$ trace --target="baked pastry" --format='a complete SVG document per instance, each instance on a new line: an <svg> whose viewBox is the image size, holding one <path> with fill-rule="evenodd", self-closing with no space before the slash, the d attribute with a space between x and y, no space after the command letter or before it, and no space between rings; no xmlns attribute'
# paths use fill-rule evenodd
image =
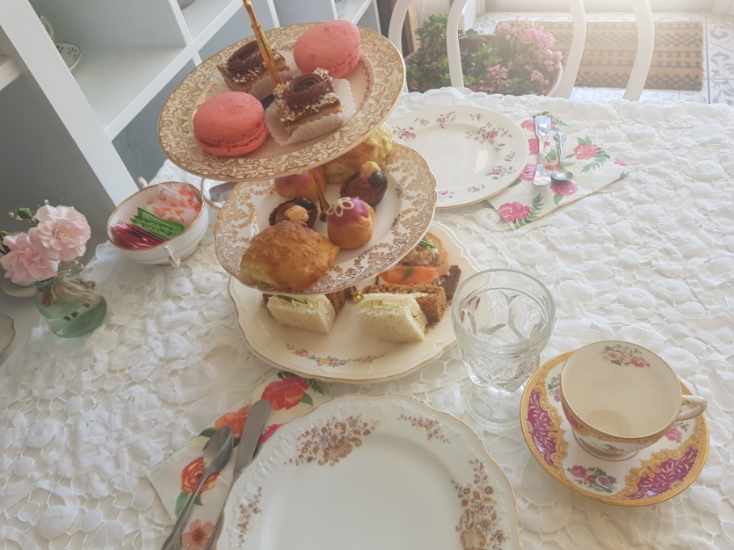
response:
<svg viewBox="0 0 734 550"><path fill-rule="evenodd" d="M317 169L302 173L275 178L275 190L278 195L288 199L293 199L301 197L306 198L314 202L319 202L319 194L324 192L325 186L323 177L320 177L321 171Z"/></svg>
<svg viewBox="0 0 734 550"><path fill-rule="evenodd" d="M241 261L240 268L240 279L247 284L287 292L298 292L310 287L335 264L339 248L322 235L303 224L293 221L286 220L266 228L253 238Z"/></svg>
<svg viewBox="0 0 734 550"><path fill-rule="evenodd" d="M332 204L327 213L327 227L329 239L340 248L349 249L356 249L367 243L372 237L374 222L374 211L371 206L359 198L343 197Z"/></svg>
<svg viewBox="0 0 734 550"><path fill-rule="evenodd" d="M282 145L296 143L316 138L339 128L356 110L349 81L340 79L332 79L328 72L323 69L316 69L313 73L302 75L288 82L275 86L273 103L266 112L266 123L276 141Z"/></svg>
<svg viewBox="0 0 734 550"><path fill-rule="evenodd" d="M282 221L287 220L303 223L309 227L313 228L318 218L318 208L314 203L307 199L299 197L280 204L272 211L269 217L269 222L271 226Z"/></svg>
<svg viewBox="0 0 734 550"><path fill-rule="evenodd" d="M327 334L330 331L338 314L346 303L345 291L324 295L288 296L278 296L264 295L266 307L275 320L283 325L303 330Z"/></svg>
<svg viewBox="0 0 734 550"><path fill-rule="evenodd" d="M408 294L414 296L425 316L429 326L438 323L443 317L448 306L447 300L444 289L438 285L425 285L409 286L385 284L367 286L361 291L363 296L370 294Z"/></svg>
<svg viewBox="0 0 734 550"><path fill-rule="evenodd" d="M194 137L205 152L220 157L235 157L245 155L259 148L268 139L268 132L264 120L264 111L260 102L254 96L241 92L226 92L212 97L205 101L196 111L193 118L193 125Z"/></svg>
<svg viewBox="0 0 734 550"><path fill-rule="evenodd" d="M374 293L364 295L358 306L359 315L364 331L380 339L396 343L419 342L424 339L427 325L426 317L417 302L415 297L410 294Z"/></svg>
<svg viewBox="0 0 734 550"><path fill-rule="evenodd" d="M353 177L343 185L340 191L340 196L356 197L362 199L373 207L376 207L382 200L387 189L387 178L378 164L373 161L368 161L362 165L359 173Z"/></svg>
<svg viewBox="0 0 734 550"><path fill-rule="evenodd" d="M272 79L264 63L256 40L252 40L239 48L229 57L226 63L216 65L219 71L230 89L234 91L240 91L249 93L258 99L262 99L272 94L273 90L273 84ZM272 55L275 66L282 80L290 79L290 71L283 56L275 50L272 50Z"/></svg>
<svg viewBox="0 0 734 550"><path fill-rule="evenodd" d="M357 26L347 20L339 20L322 23L311 27L296 40L293 50L295 63L304 74L313 72L318 68L326 69L334 78L344 78L353 72L358 65L361 58L361 41L360 32Z"/></svg>
<svg viewBox="0 0 734 550"><path fill-rule="evenodd" d="M387 170L387 160L393 148L392 134L388 126L381 126L372 130L363 142L343 155L323 165L324 172L328 183L342 186L351 178L358 173L365 162L374 161L382 170Z"/></svg>

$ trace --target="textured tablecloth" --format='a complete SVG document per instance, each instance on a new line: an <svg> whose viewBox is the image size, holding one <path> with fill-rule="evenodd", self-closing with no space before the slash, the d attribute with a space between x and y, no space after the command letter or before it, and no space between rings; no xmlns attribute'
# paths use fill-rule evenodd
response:
<svg viewBox="0 0 734 550"><path fill-rule="evenodd" d="M734 548L734 189L734 110L728 107L687 104L664 106L631 103L575 104L564 100L487 96L446 89L422 95L412 93L401 100L398 112L431 104L472 103L504 112L515 118L549 109L572 125L585 125L616 156L628 161L631 177L521 230L507 231L494 211L482 204L436 215L458 234L481 267L510 267L534 274L549 286L558 305L558 321L544 358L605 337L629 339L658 351L708 401L712 451L698 483L672 501L647 509L618 509L576 495L545 474L529 453L518 430L500 436L481 434L491 453L505 471L516 491L523 545L527 549L683 549ZM0 548L78 548L156 548L165 537L170 521L145 475L220 413L241 403L265 367L245 349L226 289L227 278L216 262L211 235L181 269L142 267L126 262L108 245L99 246L91 271L109 302L110 313L105 326L84 340L56 340L40 322L28 341L0 371ZM363 393L406 392L454 414L464 413L457 382L466 376L453 354L400 382L356 389ZM194 179L167 163L157 179Z"/></svg>

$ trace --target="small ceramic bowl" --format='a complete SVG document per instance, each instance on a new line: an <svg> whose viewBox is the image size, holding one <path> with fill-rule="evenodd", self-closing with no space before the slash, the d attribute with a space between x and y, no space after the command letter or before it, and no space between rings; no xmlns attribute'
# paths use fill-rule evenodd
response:
<svg viewBox="0 0 734 550"><path fill-rule="evenodd" d="M160 265L169 264L175 267L179 266L182 260L193 254L207 231L209 219L207 205L203 200L200 191L192 184L177 182L163 182L158 184L146 184L142 190L129 197L114 209L108 219L107 226L107 233L111 243L127 257L138 263L150 265ZM146 203L158 193L160 186L189 186L202 200L202 206L196 218L180 235L153 247L140 250L133 250L116 245L112 237L110 228L117 223L128 223L137 212L138 207Z"/></svg>

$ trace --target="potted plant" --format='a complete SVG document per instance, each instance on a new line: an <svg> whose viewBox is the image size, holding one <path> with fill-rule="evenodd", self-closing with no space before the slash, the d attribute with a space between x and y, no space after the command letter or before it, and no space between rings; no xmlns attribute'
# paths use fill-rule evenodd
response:
<svg viewBox="0 0 734 550"><path fill-rule="evenodd" d="M550 33L527 22L499 23L495 35L482 35L472 31L460 34L459 39L465 86L475 91L516 95L532 94L545 95L551 91L560 77L562 53L554 48L556 38ZM408 86L412 91L421 91L450 85L448 61L446 50L447 15L433 15L417 30L421 48L406 58Z"/></svg>

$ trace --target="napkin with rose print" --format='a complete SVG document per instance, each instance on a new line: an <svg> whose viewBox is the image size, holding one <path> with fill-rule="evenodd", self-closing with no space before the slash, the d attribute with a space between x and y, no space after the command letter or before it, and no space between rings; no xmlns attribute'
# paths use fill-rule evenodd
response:
<svg viewBox="0 0 734 550"><path fill-rule="evenodd" d="M272 412L259 444L264 444L281 425L309 413L314 408L332 399L318 381L304 379L289 373L271 371L259 381L247 402L240 408L222 414L213 420L212 425L193 438L187 447L177 452L151 472L148 477L170 515L172 524L186 502L187 496L193 492L203 473L202 448L217 428L229 426L238 444L251 405L261 398L271 402ZM234 454L228 465L217 475L211 477L205 484L195 504L189 523L183 535L183 549L188 550L203 550L215 528L217 520L233 480Z"/></svg>
<svg viewBox="0 0 734 550"><path fill-rule="evenodd" d="M546 113L538 113L550 115L555 126L567 137L560 165L561 169L574 172L574 180L547 186L534 186L533 181L537 166L541 160L549 170L559 170L559 162L554 146L549 139L544 148L545 158L539 159L539 143L534 133L534 123L532 118L523 121L521 125L528 133L529 161L521 176L506 190L490 200L490 204L499 214L501 219L517 229L535 221L557 209L598 191L610 184L626 176L624 164L621 160L612 158L602 144L598 143L583 131L571 128L561 120Z"/></svg>

